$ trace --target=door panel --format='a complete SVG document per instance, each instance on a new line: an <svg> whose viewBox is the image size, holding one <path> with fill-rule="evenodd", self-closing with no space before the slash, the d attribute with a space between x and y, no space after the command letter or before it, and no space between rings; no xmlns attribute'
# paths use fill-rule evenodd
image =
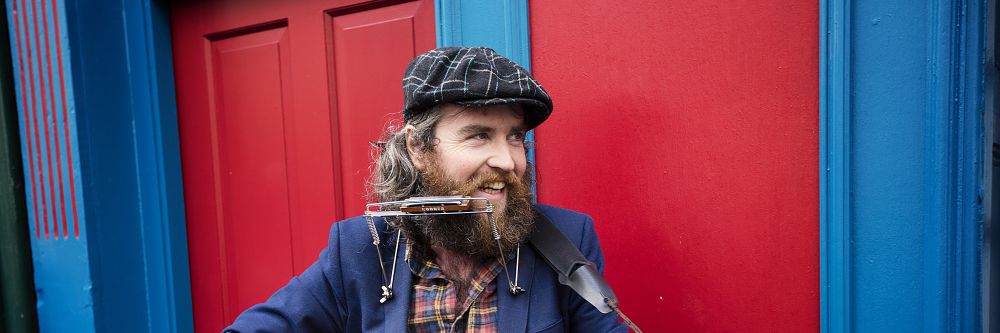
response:
<svg viewBox="0 0 1000 333"><path fill-rule="evenodd" d="M325 244L331 222L358 214L364 209L364 184L369 175L370 142L377 140L384 122L398 116L402 103L400 80L409 58L434 46L433 1L405 2L319 1L221 1L173 3L171 11L174 55L196 331L216 333L249 306L263 300L314 261Z"/></svg>
<svg viewBox="0 0 1000 333"><path fill-rule="evenodd" d="M375 87L399 86L405 66L415 55L413 45L418 42L423 45L433 45L433 32L414 33L410 27L420 27L417 14L421 7L418 2L332 17L333 45L335 64L331 76L336 84L337 110L352 110L337 113L341 123L337 128L340 134L339 148L343 154L342 163L342 176L344 188L363 189L369 172L371 142L377 141L383 124L392 119L401 119L402 94L385 95ZM362 193L344 197L344 207L352 207L356 213L364 209L365 202ZM356 66L363 63L368 66ZM403 64L402 70L397 64Z"/></svg>
<svg viewBox="0 0 1000 333"><path fill-rule="evenodd" d="M211 142L218 146L215 151L221 185L220 243L225 249L223 263L226 274L223 292L235 312L246 308L269 294L268 290L283 284L292 273L291 226L289 200L285 121L287 93L282 87L292 82L281 75L289 72L287 28L281 27L210 42L212 51L212 74L209 79L218 99L210 111L215 121ZM271 246L257 246L268 242Z"/></svg>

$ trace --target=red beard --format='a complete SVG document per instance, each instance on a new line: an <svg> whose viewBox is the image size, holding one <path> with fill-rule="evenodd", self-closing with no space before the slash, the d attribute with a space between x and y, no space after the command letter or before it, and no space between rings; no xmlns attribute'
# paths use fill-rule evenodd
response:
<svg viewBox="0 0 1000 333"><path fill-rule="evenodd" d="M493 213L496 220L502 250L498 248L488 216L483 214L443 215L408 218L393 222L414 244L415 255L429 260L432 256L431 245L437 245L457 254L466 255L474 259L498 258L501 250L507 255L523 242L532 230L534 213L530 188L531 180L530 176L520 177L512 173L491 173L477 174L467 181L460 183L451 180L434 160L427 164L426 170L421 173L421 187L418 196L445 196L460 195L467 196L489 183L503 182L507 191L506 204Z"/></svg>

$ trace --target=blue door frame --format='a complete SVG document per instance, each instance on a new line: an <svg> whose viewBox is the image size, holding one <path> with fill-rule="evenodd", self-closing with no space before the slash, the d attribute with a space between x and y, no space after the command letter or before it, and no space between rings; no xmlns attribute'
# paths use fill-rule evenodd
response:
<svg viewBox="0 0 1000 333"><path fill-rule="evenodd" d="M976 332L981 330L980 277L983 170L983 121L984 1L859 1L825 0L821 1L820 89L821 155L821 330L825 332L928 331Z"/></svg>
<svg viewBox="0 0 1000 333"><path fill-rule="evenodd" d="M528 5L526 0L477 1L471 0L435 0L436 31L438 47L455 46L487 46L521 65L527 70L531 71ZM532 174L536 174L534 170L536 140L533 131L529 131L525 140L531 142L527 152ZM536 186L532 184L533 199L537 199Z"/></svg>
<svg viewBox="0 0 1000 333"><path fill-rule="evenodd" d="M45 214L29 213L40 331L45 332L188 332L192 331L190 296L178 144L166 1L143 1L7 0L8 30L14 43L11 50L17 77L23 79L16 86L26 184L36 183L26 188L29 207L39 206ZM79 229L69 230L75 221L63 224L55 218L64 206L69 216L75 216ZM29 150L28 132L41 149ZM54 171L30 170L42 163ZM77 205L61 205L60 198ZM65 197L57 184L65 185Z"/></svg>

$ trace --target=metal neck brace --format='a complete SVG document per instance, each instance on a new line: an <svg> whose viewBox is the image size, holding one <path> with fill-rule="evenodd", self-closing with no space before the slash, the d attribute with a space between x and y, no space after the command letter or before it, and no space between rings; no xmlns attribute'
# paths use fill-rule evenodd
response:
<svg viewBox="0 0 1000 333"><path fill-rule="evenodd" d="M445 196L443 197L414 197L399 201L372 203L366 205L365 217L370 231L378 258L383 281L380 303L384 303L393 298L393 286L401 234L400 230L396 230L396 238L391 269L391 273L387 275L382 254L379 246L381 241L378 231L374 222L374 217L394 217L467 214L487 214L491 227L493 236L500 255L498 259L508 280L508 288L512 295L518 295L526 291L518 285L520 254L520 246L516 248L515 269L514 279L511 279L507 266L504 251L501 245L499 232L494 214L495 206L485 198L456 196ZM481 201L480 205L473 204Z"/></svg>

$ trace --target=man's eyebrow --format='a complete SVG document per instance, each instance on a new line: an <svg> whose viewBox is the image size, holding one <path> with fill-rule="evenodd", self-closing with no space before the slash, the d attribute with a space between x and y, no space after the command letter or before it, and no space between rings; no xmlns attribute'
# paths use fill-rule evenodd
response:
<svg viewBox="0 0 1000 333"><path fill-rule="evenodd" d="M468 135L486 132L487 133L491 133L496 130L492 127L480 125L468 125L463 127L458 131L460 135Z"/></svg>

